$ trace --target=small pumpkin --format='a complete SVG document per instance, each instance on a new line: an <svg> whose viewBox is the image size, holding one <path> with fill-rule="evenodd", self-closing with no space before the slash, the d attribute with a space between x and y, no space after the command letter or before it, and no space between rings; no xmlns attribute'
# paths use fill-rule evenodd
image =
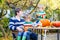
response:
<svg viewBox="0 0 60 40"><path fill-rule="evenodd" d="M52 22L52 26L59 27L60 27L60 21L54 21L56 22Z"/></svg>
<svg viewBox="0 0 60 40"><path fill-rule="evenodd" d="M50 26L50 20L46 19L41 19L40 22L42 23L42 27Z"/></svg>
<svg viewBox="0 0 60 40"><path fill-rule="evenodd" d="M24 30L27 31L29 27L32 27L32 25L24 25Z"/></svg>

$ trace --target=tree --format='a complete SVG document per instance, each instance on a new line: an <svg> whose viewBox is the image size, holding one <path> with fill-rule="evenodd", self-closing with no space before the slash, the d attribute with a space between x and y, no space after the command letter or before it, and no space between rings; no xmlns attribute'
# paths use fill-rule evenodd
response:
<svg viewBox="0 0 60 40"><path fill-rule="evenodd" d="M31 4L31 2L34 2L31 0L0 0L0 6L1 4L0 9L1 9L0 12L1 10L0 15L0 29L1 29L5 39L8 40L7 38L7 34L5 30L5 29L8 24L8 22L9 20L3 16L7 15L3 13L4 8L5 9L9 9L7 8L11 9L14 9L18 7L23 8L21 9L26 10L26 8L30 8L28 7L33 6L34 8L32 12L30 13L32 13L37 6L40 0L38 0L35 6L33 5L34 3ZM36 1L35 0L35 2L36 2ZM24 2L24 3L23 4L23 2Z"/></svg>

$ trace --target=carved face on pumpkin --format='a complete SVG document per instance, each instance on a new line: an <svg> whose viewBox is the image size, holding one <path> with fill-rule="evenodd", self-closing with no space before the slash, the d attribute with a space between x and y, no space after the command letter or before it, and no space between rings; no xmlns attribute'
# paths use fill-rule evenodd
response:
<svg viewBox="0 0 60 40"><path fill-rule="evenodd" d="M40 22L42 23L42 27L50 26L50 20L46 19L41 19Z"/></svg>

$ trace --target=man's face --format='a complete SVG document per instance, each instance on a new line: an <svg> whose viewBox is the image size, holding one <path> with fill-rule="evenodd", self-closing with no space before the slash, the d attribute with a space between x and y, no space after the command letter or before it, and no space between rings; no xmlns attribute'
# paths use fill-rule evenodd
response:
<svg viewBox="0 0 60 40"><path fill-rule="evenodd" d="M22 11L20 11L16 14L19 16L23 15L22 14Z"/></svg>

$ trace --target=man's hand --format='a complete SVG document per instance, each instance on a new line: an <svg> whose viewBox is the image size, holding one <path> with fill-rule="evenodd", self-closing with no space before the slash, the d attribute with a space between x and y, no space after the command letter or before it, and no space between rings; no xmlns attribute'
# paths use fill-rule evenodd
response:
<svg viewBox="0 0 60 40"><path fill-rule="evenodd" d="M19 27L16 28L16 29L21 32L23 32L23 29Z"/></svg>

